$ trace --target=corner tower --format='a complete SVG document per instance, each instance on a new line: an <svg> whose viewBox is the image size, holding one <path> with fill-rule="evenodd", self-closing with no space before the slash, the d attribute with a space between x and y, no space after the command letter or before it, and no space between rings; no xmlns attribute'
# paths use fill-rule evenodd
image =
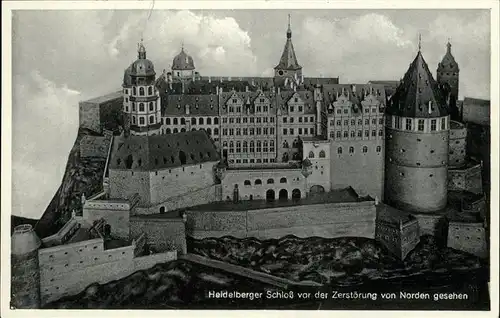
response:
<svg viewBox="0 0 500 318"><path fill-rule="evenodd" d="M159 95L155 83L155 72L153 63L146 58L146 50L142 42L138 45L138 59L127 68L124 75L123 87L124 89L124 98L123 109L125 120L125 132L135 135L157 135L160 133L161 121L161 108Z"/></svg>
<svg viewBox="0 0 500 318"><path fill-rule="evenodd" d="M388 104L386 112L386 148L385 181L385 202L397 208L412 212L431 213L444 208L447 203L447 177L449 126L450 124L449 107L438 84L433 78L419 48L417 55L405 75Z"/></svg>
<svg viewBox="0 0 500 318"><path fill-rule="evenodd" d="M447 44L447 50L442 60L438 65L437 72L437 81L441 87L445 98L449 99L450 109L450 115L452 120L460 120L460 113L457 104L458 97L459 91L459 68L458 64L455 60L451 52L451 44L449 41Z"/></svg>
<svg viewBox="0 0 500 318"><path fill-rule="evenodd" d="M288 27L286 35L287 39L285 45L282 55L278 64L274 69L275 71L274 80L276 86L293 88L303 83L302 76L302 67L298 63L292 42L292 33L291 29L290 14L289 16Z"/></svg>

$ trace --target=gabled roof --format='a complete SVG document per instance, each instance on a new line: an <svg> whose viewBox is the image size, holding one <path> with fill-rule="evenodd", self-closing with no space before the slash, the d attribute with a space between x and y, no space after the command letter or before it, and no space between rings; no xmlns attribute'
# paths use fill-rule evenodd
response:
<svg viewBox="0 0 500 318"><path fill-rule="evenodd" d="M327 108L337 100L337 94L339 95L344 94L353 105L355 105L361 109L362 107L362 101L365 100L366 96L370 95L380 102L382 106L386 106L386 93L385 86L380 84L339 84L335 85L323 85L323 99L325 104Z"/></svg>
<svg viewBox="0 0 500 318"><path fill-rule="evenodd" d="M147 136L140 136L132 135L128 137L115 137L110 162L110 169L118 169L140 171L151 171L169 168L179 167L183 165L191 165L219 161L219 155L214 145L206 133L200 130L174 134Z"/></svg>
<svg viewBox="0 0 500 318"><path fill-rule="evenodd" d="M199 115L208 116L218 116L218 96L214 94L210 95L178 94L173 95L166 95L162 100L163 104L162 107L164 115L173 116L195 116ZM189 114L186 114L186 109L189 105Z"/></svg>
<svg viewBox="0 0 500 318"><path fill-rule="evenodd" d="M387 107L387 113L393 115L405 117L424 118L442 117L449 115L449 109L445 99L437 83L434 79L420 51L410 65L408 70L393 96L389 99Z"/></svg>

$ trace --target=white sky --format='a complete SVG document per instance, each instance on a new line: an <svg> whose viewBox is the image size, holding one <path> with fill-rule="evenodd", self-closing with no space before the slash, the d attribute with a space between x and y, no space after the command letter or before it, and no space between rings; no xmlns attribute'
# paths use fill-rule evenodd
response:
<svg viewBox="0 0 500 318"><path fill-rule="evenodd" d="M490 15L488 10L337 10L264 10L176 11L154 10L147 22L148 11L82 11L15 11L12 20L13 124L12 162L13 166L13 214L37 218L42 214L61 182L69 151L75 139L78 125L78 101L120 89L124 69L136 58L137 43L142 33L149 58L154 62L157 73L169 68L173 57L178 53L183 41L186 51L193 57L198 71L203 75L250 76L270 75L283 50L288 14L292 15L293 42L298 60L306 76L339 76L341 83L365 83L369 80L397 80L402 77L416 53L418 33L422 33L422 52L434 76L437 65L445 52L447 39L451 37L452 51L460 67L460 96L490 98Z"/></svg>

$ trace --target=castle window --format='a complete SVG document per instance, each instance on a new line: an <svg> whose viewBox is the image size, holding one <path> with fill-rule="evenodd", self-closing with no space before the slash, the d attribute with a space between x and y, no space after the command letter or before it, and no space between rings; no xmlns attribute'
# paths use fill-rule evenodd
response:
<svg viewBox="0 0 500 318"><path fill-rule="evenodd" d="M139 110L140 112L144 112L145 111L144 104L145 103L139 103Z"/></svg>
<svg viewBox="0 0 500 318"><path fill-rule="evenodd" d="M119 157L117 160L117 165L120 165L121 164L121 160Z"/></svg>
<svg viewBox="0 0 500 318"><path fill-rule="evenodd" d="M261 141L257 141L256 144L256 152L262 152L262 148L261 150L262 146Z"/></svg>
<svg viewBox="0 0 500 318"><path fill-rule="evenodd" d="M250 143L250 151L251 153L255 152L255 145L253 140L251 140Z"/></svg>
<svg viewBox="0 0 500 318"><path fill-rule="evenodd" d="M365 119L365 125L369 125L369 119Z"/></svg>
<svg viewBox="0 0 500 318"><path fill-rule="evenodd" d="M271 178L267 180L267 184L274 184L274 179Z"/></svg>
<svg viewBox="0 0 500 318"><path fill-rule="evenodd" d="M344 125L347 126L348 126L348 120L344 120Z"/></svg>
<svg viewBox="0 0 500 318"><path fill-rule="evenodd" d="M191 119L191 123L192 125L196 125L196 118L194 117L192 118Z"/></svg>
<svg viewBox="0 0 500 318"><path fill-rule="evenodd" d="M187 157L184 151L180 151L179 154L179 159L181 163L181 165L185 165L187 160Z"/></svg>
<svg viewBox="0 0 500 318"><path fill-rule="evenodd" d="M372 119L372 124L375 125L376 123L376 119L374 119L376 118Z"/></svg>
<svg viewBox="0 0 500 318"><path fill-rule="evenodd" d="M344 131L343 136L345 137L343 138L348 138L349 134L348 136L348 131Z"/></svg>
<svg viewBox="0 0 500 318"><path fill-rule="evenodd" d="M379 124L383 124L384 123L384 119L382 118L379 119Z"/></svg>
<svg viewBox="0 0 500 318"><path fill-rule="evenodd" d="M342 147L338 147L337 152L338 154L342 154Z"/></svg>
<svg viewBox="0 0 500 318"><path fill-rule="evenodd" d="M351 125L355 125L355 121L353 118L351 121Z"/></svg>
<svg viewBox="0 0 500 318"><path fill-rule="evenodd" d="M140 87L139 90L139 96L144 96L145 94L145 92L144 87Z"/></svg>
<svg viewBox="0 0 500 318"><path fill-rule="evenodd" d="M173 119L173 124L176 125L178 125L178 119L176 118Z"/></svg>
<svg viewBox="0 0 500 318"><path fill-rule="evenodd" d="M362 153L367 153L368 149L368 147L367 146L363 146L362 151L364 152Z"/></svg>
<svg viewBox="0 0 500 318"><path fill-rule="evenodd" d="M153 89L151 85L149 88L148 86L148 95L153 95Z"/></svg>
<svg viewBox="0 0 500 318"><path fill-rule="evenodd" d="M154 111L154 107L153 102L150 102L149 105L149 111Z"/></svg>
<svg viewBox="0 0 500 318"><path fill-rule="evenodd" d="M240 153L241 151L241 143L242 142L238 141L236 143L236 153Z"/></svg>
<svg viewBox="0 0 500 318"><path fill-rule="evenodd" d="M376 148L376 152L381 152L381 146L377 146Z"/></svg>
<svg viewBox="0 0 500 318"><path fill-rule="evenodd" d="M358 137L362 137L362 130L358 130L358 134L357 135Z"/></svg>
<svg viewBox="0 0 500 318"><path fill-rule="evenodd" d="M150 124L154 124L155 120L154 116L150 116L149 118L149 122Z"/></svg>
<svg viewBox="0 0 500 318"><path fill-rule="evenodd" d="M358 119L358 125L362 125L362 119Z"/></svg>
<svg viewBox="0 0 500 318"><path fill-rule="evenodd" d="M206 131L209 136L211 135L211 129L209 128L207 128Z"/></svg>
<svg viewBox="0 0 500 318"><path fill-rule="evenodd" d="M269 142L265 141L263 143L263 152L268 152L268 143Z"/></svg>
<svg viewBox="0 0 500 318"><path fill-rule="evenodd" d="M404 173L402 172L399 173L401 174L399 175L404 176Z"/></svg>
<svg viewBox="0 0 500 318"><path fill-rule="evenodd" d="M251 181L249 180L245 180L244 183L245 186L250 186L251 185Z"/></svg>
<svg viewBox="0 0 500 318"><path fill-rule="evenodd" d="M445 130L446 126L446 118L442 118L441 121L441 130Z"/></svg>
<svg viewBox="0 0 500 318"><path fill-rule="evenodd" d="M186 121L185 118L181 118L180 123L182 124L180 125L185 125Z"/></svg>
<svg viewBox="0 0 500 318"><path fill-rule="evenodd" d="M376 135L376 130L372 130L372 136L375 137Z"/></svg>
<svg viewBox="0 0 500 318"><path fill-rule="evenodd" d="M436 119L432 119L431 122L431 131L436 131L436 126L437 124Z"/></svg>
<svg viewBox="0 0 500 318"><path fill-rule="evenodd" d="M419 119L418 122L418 131L424 131L424 121L423 119Z"/></svg>
<svg viewBox="0 0 500 318"><path fill-rule="evenodd" d="M319 158L325 158L326 156L326 154L324 150L321 150L319 154Z"/></svg>
<svg viewBox="0 0 500 318"><path fill-rule="evenodd" d="M412 119L408 118L406 120L406 130L412 130Z"/></svg>
<svg viewBox="0 0 500 318"><path fill-rule="evenodd" d="M280 179L280 183L287 183L287 179L284 177Z"/></svg>
<svg viewBox="0 0 500 318"><path fill-rule="evenodd" d="M349 147L349 153L354 153L354 147L350 146L352 147Z"/></svg>
<svg viewBox="0 0 500 318"><path fill-rule="evenodd" d="M170 118L166 118L165 121L166 125L170 125L171 122Z"/></svg>
<svg viewBox="0 0 500 318"><path fill-rule="evenodd" d="M369 137L369 130L365 130L365 137Z"/></svg>
<svg viewBox="0 0 500 318"><path fill-rule="evenodd" d="M341 120L337 120L337 125L340 126L341 124Z"/></svg>
<svg viewBox="0 0 500 318"><path fill-rule="evenodd" d="M174 128L173 131L174 134L178 133L178 129L176 128Z"/></svg>
<svg viewBox="0 0 500 318"><path fill-rule="evenodd" d="M136 87L134 86L132 90L133 90L133 95L136 95L137 93Z"/></svg>
<svg viewBox="0 0 500 318"><path fill-rule="evenodd" d="M218 128L214 128L214 134L216 137L219 133L219 132Z"/></svg>
<svg viewBox="0 0 500 318"><path fill-rule="evenodd" d="M381 128L379 131L379 136L383 136L383 131Z"/></svg>
<svg viewBox="0 0 500 318"><path fill-rule="evenodd" d="M308 155L309 158L314 158L314 152L312 151L310 151Z"/></svg>
<svg viewBox="0 0 500 318"><path fill-rule="evenodd" d="M255 185L261 185L262 183L262 181L260 179L256 179L255 181Z"/></svg>

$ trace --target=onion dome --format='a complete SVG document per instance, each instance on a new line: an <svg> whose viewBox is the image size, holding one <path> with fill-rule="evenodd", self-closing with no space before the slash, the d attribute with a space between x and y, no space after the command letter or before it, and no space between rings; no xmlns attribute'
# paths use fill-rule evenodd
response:
<svg viewBox="0 0 500 318"><path fill-rule="evenodd" d="M153 76L155 75L154 66L152 62L146 58L146 50L142 42L142 40L138 48L138 58L130 67L130 75L133 76Z"/></svg>
<svg viewBox="0 0 500 318"><path fill-rule="evenodd" d="M388 102L387 113L393 115L404 117L419 118L428 118L443 117L449 115L449 110L446 101L438 84L434 79L424 59L422 54L419 50L413 62L411 63L409 68L393 96Z"/></svg>
<svg viewBox="0 0 500 318"><path fill-rule="evenodd" d="M172 65L172 70L194 70L195 68L193 58L186 53L185 54L184 48L182 48L180 53L176 56L174 57Z"/></svg>
<svg viewBox="0 0 500 318"><path fill-rule="evenodd" d="M41 242L40 240L34 231L32 226L28 224L24 224L15 227L11 239L11 253L14 255L24 255L32 252L37 250L41 246Z"/></svg>

